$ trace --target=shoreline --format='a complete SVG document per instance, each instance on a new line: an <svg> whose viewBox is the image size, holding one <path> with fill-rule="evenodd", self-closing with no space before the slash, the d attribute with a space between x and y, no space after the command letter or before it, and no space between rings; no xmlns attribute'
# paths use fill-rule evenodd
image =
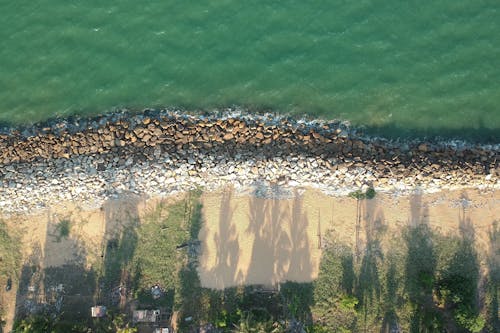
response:
<svg viewBox="0 0 500 333"><path fill-rule="evenodd" d="M361 137L397 143L423 141L439 144L451 143L461 145L482 145L486 146L499 145L500 137L493 129L487 127L454 129L432 129L428 131L420 128L408 129L401 128L393 124L374 126L376 125L351 124L350 120L338 118L325 118L320 115L316 117L310 114L289 112L279 109L261 108L250 106L231 105L227 106L208 108L162 107L131 108L125 107L115 107L103 112L79 113L63 115L54 115L41 120L29 122L16 122L0 121L0 135L7 135L18 134L24 137L34 136L45 128L50 128L57 131L63 128L74 133L91 127L96 128L105 121L115 122L119 119L124 120L137 116L150 116L154 118L167 115L192 116L211 120L232 117L250 119L267 119L267 121L273 121L285 119L292 122L312 124L325 123L340 123L351 131Z"/></svg>
<svg viewBox="0 0 500 333"><path fill-rule="evenodd" d="M0 211L5 214L27 213L39 210L57 201L77 201L91 207L99 207L105 200L129 193L153 197L170 195L196 188L214 191L230 184L239 192L251 192L264 197L279 198L295 187L313 187L328 195L344 196L353 191L372 187L377 191L397 194L415 191L434 192L449 189L477 188L483 190L500 190L500 144L476 144L459 141L395 141L364 136L345 122L295 119L286 116L242 114L239 110L228 109L209 115L192 115L170 110L145 110L140 115L122 111L92 118L73 117L27 128L0 132Z"/></svg>

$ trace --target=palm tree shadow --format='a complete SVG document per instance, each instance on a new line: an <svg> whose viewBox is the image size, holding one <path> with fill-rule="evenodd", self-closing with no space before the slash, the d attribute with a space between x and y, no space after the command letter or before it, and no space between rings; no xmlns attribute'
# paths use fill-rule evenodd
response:
<svg viewBox="0 0 500 333"><path fill-rule="evenodd" d="M295 190L292 206L292 212L290 222L290 250L288 254L290 262L287 274L287 276L290 280L299 281L304 274L310 274L313 268L312 268L310 248L309 238L307 234L307 230L309 223L307 216L303 210L303 196Z"/></svg>
<svg viewBox="0 0 500 333"><path fill-rule="evenodd" d="M301 245L298 239L296 245L297 258L292 258L291 253L293 245L290 237L299 237L300 232L295 224L300 223L290 219L292 218L288 209L280 199L274 197L269 199L254 197L250 198L249 213L249 224L246 233L254 237L251 261L248 270L248 280L253 281L259 281L263 284L270 285L274 285L290 275L290 267L295 275L299 271L295 268L304 265L303 253L298 249ZM291 225L287 224L290 220ZM290 261L297 260L293 263ZM292 232L292 236L288 234Z"/></svg>
<svg viewBox="0 0 500 333"><path fill-rule="evenodd" d="M231 207L233 195L233 188L229 188L223 191L219 213L219 233L214 236L217 252L216 264L212 270L212 273L218 286L223 287L240 283L241 275L236 275L236 271L238 266L240 246L239 246L238 237L233 219L234 212L237 207Z"/></svg>

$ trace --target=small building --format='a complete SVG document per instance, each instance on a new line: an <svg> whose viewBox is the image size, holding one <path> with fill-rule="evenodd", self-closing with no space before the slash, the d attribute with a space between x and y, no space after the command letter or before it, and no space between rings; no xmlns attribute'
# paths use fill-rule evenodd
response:
<svg viewBox="0 0 500 333"><path fill-rule="evenodd" d="M160 310L137 310L133 311L133 322L136 323L154 323L159 321L160 319Z"/></svg>
<svg viewBox="0 0 500 333"><path fill-rule="evenodd" d="M106 316L106 307L104 306L95 306L91 308L91 316L94 318L101 318Z"/></svg>
<svg viewBox="0 0 500 333"><path fill-rule="evenodd" d="M168 327L164 327L162 328L156 328L154 332L155 333L171 333L170 329Z"/></svg>

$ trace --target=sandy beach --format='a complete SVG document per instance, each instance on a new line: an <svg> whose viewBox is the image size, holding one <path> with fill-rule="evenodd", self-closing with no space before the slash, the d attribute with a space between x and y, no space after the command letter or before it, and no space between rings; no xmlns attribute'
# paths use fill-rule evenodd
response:
<svg viewBox="0 0 500 333"><path fill-rule="evenodd" d="M447 191L430 194L420 194L417 189L410 195L378 194L373 200L358 200L347 197L329 197L316 190L296 189L291 191L293 198L277 200L256 198L247 194L237 194L230 189L215 193L206 193L203 197L204 224L199 236L202 243L199 272L203 286L214 288L222 288L244 284L273 284L288 280L308 283L317 277L322 248L327 240L343 243L353 248L358 256L364 253L367 240L377 236L384 248L401 240L402 233L406 227L424 223L430 226L432 230L444 235L460 235L466 233L474 238L478 252L486 256L491 249L489 234L500 216L500 191L481 192L477 190Z"/></svg>

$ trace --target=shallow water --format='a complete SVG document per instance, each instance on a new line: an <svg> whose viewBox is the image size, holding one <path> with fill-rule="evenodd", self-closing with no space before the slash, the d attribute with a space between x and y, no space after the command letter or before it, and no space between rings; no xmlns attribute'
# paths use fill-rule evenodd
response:
<svg viewBox="0 0 500 333"><path fill-rule="evenodd" d="M320 1L308 2L291 0L274 2L260 0L248 1L123 1L117 2L44 0L34 1L2 2L0 28L0 121L12 124L29 123L59 115L100 113L119 107L136 108L166 106L207 109L234 104L256 109L262 108L326 118L340 118L371 129L371 133L389 135L435 135L500 139L500 6L497 1L444 1L423 3L419 1Z"/></svg>

